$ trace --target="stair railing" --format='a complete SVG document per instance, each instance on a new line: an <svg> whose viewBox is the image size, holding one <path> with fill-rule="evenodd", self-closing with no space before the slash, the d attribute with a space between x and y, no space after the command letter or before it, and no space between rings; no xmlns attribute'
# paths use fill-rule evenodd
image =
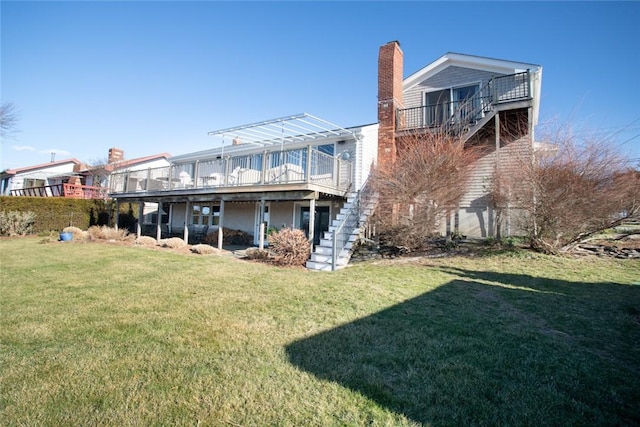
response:
<svg viewBox="0 0 640 427"><path fill-rule="evenodd" d="M354 230L361 226L362 216L364 209L372 199L374 192L368 177L364 184L358 192L354 203L345 216L331 233L332 237L332 271L336 270L339 256L344 250Z"/></svg>
<svg viewBox="0 0 640 427"><path fill-rule="evenodd" d="M476 123L497 104L527 99L531 99L531 81L529 70L515 74L493 77L486 83L472 96L462 101L453 101L432 105L426 105L398 110L396 118L396 128L401 129L406 129L441 126L446 134L456 136L463 133Z"/></svg>

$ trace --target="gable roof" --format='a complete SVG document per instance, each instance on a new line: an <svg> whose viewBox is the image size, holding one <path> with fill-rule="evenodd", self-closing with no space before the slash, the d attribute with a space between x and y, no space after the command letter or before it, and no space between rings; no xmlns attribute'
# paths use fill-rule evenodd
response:
<svg viewBox="0 0 640 427"><path fill-rule="evenodd" d="M134 159L124 160L119 161L108 164L104 166L105 170L109 171L118 170L116 169L126 168L145 163L157 160L164 159L168 160L171 155L166 152Z"/></svg>
<svg viewBox="0 0 640 427"><path fill-rule="evenodd" d="M5 175L14 175L39 170L71 163L75 165L79 165L83 164L79 160L74 158L69 158L71 159L67 159L56 161L25 167L13 169L8 169L1 174Z"/></svg>
<svg viewBox="0 0 640 427"><path fill-rule="evenodd" d="M500 74L513 74L529 70L533 72L541 72L542 68L540 65L485 57L451 52L448 52L436 60L414 73L407 77L403 81L403 87L405 90L422 81L436 74L450 66L456 66L475 69Z"/></svg>
<svg viewBox="0 0 640 427"><path fill-rule="evenodd" d="M407 77L403 81L403 89L404 91L435 75L445 69L451 66L456 66L464 68L469 68L493 73L506 75L520 73L529 70L531 74L531 78L533 101L533 123L536 124L538 120L541 91L542 66L536 64L512 61L472 55L448 52L436 60L414 73Z"/></svg>

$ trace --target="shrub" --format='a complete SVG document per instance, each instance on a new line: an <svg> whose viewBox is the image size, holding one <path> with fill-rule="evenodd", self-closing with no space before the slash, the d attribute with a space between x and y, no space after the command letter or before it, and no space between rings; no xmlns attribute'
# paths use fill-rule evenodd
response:
<svg viewBox="0 0 640 427"><path fill-rule="evenodd" d="M409 251L418 251L424 249L435 236L433 234L429 234L422 232L418 232L410 225L399 225L384 227L382 231L379 232L378 236L381 246L396 247L403 247L409 249Z"/></svg>
<svg viewBox="0 0 640 427"><path fill-rule="evenodd" d="M223 244L228 245L234 245L247 246L251 245L253 240L253 236L245 231L223 228ZM214 247L218 245L218 230L208 234L202 239L202 243L205 243Z"/></svg>
<svg viewBox="0 0 640 427"><path fill-rule="evenodd" d="M111 240L122 241L130 239L128 230L122 229L117 229L105 226L92 226L87 230L88 238L95 240Z"/></svg>
<svg viewBox="0 0 640 427"><path fill-rule="evenodd" d="M32 233L36 216L34 212L30 211L21 212L19 211L0 211L0 235L6 235L10 236L19 235L24 235Z"/></svg>
<svg viewBox="0 0 640 427"><path fill-rule="evenodd" d="M197 244L199 245L195 245L190 248L191 252L203 255L207 255L212 254L217 252L218 250L207 244Z"/></svg>
<svg viewBox="0 0 640 427"><path fill-rule="evenodd" d="M157 243L156 239L152 237L148 236L141 236L137 238L136 239L134 243L137 245L148 246L155 246Z"/></svg>
<svg viewBox="0 0 640 427"><path fill-rule="evenodd" d="M176 249L181 248L187 245L187 244L183 239L176 237L171 237L173 238L159 240L161 241L159 243L161 247Z"/></svg>
<svg viewBox="0 0 640 427"><path fill-rule="evenodd" d="M270 251L273 257L273 262L278 265L286 265L291 266L304 265L308 259L310 254L310 244L303 230L296 229L284 228L269 237Z"/></svg>
<svg viewBox="0 0 640 427"><path fill-rule="evenodd" d="M271 258L268 251L262 250L258 248L250 248L246 250L245 254L247 259L254 260L266 261L270 259Z"/></svg>

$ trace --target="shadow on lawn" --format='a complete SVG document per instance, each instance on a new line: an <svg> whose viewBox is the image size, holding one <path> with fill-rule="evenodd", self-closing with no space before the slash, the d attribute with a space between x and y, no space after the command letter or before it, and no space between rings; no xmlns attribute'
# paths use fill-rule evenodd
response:
<svg viewBox="0 0 640 427"><path fill-rule="evenodd" d="M619 425L640 423L640 348L640 329L634 311L640 310L640 287L598 283L588 284L537 278L523 275L488 273L457 269L446 269L460 278L405 302L336 328L292 343L286 347L290 362L322 379L334 381L367 397L378 404L419 423L442 425L604 424ZM519 288L508 288L501 285L513 285Z"/></svg>

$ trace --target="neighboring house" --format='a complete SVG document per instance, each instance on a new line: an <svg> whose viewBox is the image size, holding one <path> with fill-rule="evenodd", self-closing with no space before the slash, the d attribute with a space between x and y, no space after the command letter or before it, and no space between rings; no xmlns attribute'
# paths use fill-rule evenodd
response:
<svg viewBox="0 0 640 427"><path fill-rule="evenodd" d="M0 173L0 195L26 196L47 197L65 197L67 193L72 194L70 185L75 185L76 180L80 176L79 172L83 167L82 163L75 158L71 158L27 167L6 170Z"/></svg>
<svg viewBox="0 0 640 427"><path fill-rule="evenodd" d="M216 230L221 247L224 228L242 230L254 236L254 244L262 246L267 228L291 227L304 230L315 246L307 267L315 269L332 269L348 263L350 245L374 205L375 197L367 184L373 166L393 163L396 157L396 139L404 134L443 128L470 143L487 145L486 155L478 161L467 194L454 215L456 230L471 237L482 237L494 234L493 217L488 206L486 185L497 165L507 165L510 159L527 155L533 148L533 128L537 120L540 98L541 66L453 53L446 55L403 80L403 55L396 41L380 47L379 65L378 124L344 128L307 114L302 114L210 132L211 136L223 142L218 148L172 157L168 166L143 170L130 170L112 173L109 194L119 203L140 203L141 215L144 203L155 203L163 215L155 215L155 234L157 238L169 235L181 235L186 241L194 232L198 238Z"/></svg>
<svg viewBox="0 0 640 427"><path fill-rule="evenodd" d="M404 135L435 130L462 139L466 144L481 145L485 148L483 157L475 164L468 190L453 215L450 228L470 237L483 237L494 236L496 232L495 214L489 205L487 195L495 170L511 172L529 158L534 149L534 128L538 120L542 72L542 67L537 65L455 53L448 53L403 80L403 55L398 42L390 42L379 49L379 140L378 163L380 167L394 162L397 154L396 140ZM511 222L509 216L503 224L503 235L510 234Z"/></svg>
<svg viewBox="0 0 640 427"><path fill-rule="evenodd" d="M110 175L115 172L144 170L168 165L169 153L163 153L136 159L127 160L123 158L123 151L116 148L110 148L107 164L90 167L74 158L0 172L0 195L43 197L59 197L93 199L101 199L106 198Z"/></svg>

